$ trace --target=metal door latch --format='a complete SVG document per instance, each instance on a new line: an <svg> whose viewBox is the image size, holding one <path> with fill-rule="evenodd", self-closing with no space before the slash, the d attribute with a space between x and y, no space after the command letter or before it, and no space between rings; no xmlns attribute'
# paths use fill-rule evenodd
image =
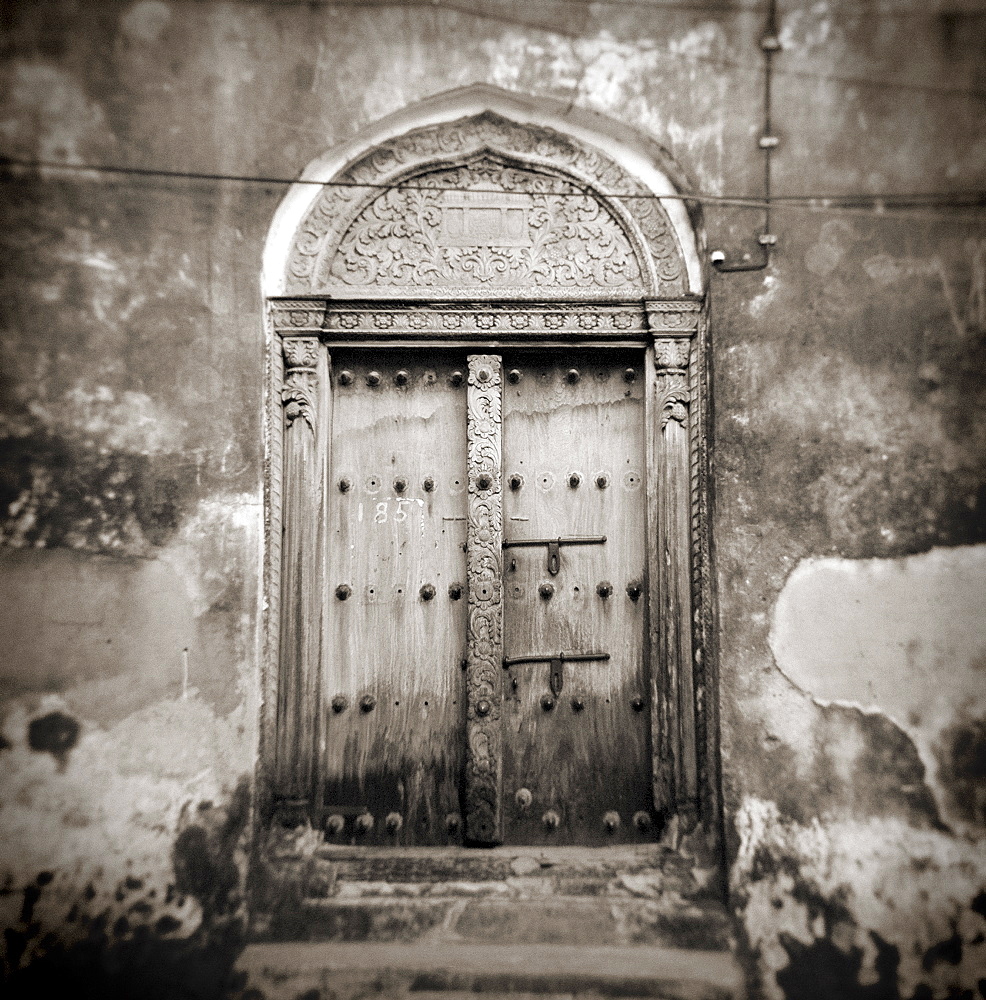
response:
<svg viewBox="0 0 986 1000"><path fill-rule="evenodd" d="M505 539L502 544L504 549L514 547L547 546L547 569L550 575L557 575L560 568L560 545L577 545L602 544L606 542L606 536L571 536L551 539Z"/></svg>
<svg viewBox="0 0 986 1000"><path fill-rule="evenodd" d="M607 661L611 658L609 653L569 653L562 652L555 654L536 654L514 657L504 657L503 662L504 669L519 664L542 662L550 662L550 685L552 693L557 697L561 694L564 684L563 663L570 662Z"/></svg>

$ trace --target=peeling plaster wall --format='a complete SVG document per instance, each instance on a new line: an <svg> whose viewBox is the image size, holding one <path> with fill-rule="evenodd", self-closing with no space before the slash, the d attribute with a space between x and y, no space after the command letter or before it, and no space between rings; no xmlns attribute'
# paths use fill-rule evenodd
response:
<svg viewBox="0 0 986 1000"><path fill-rule="evenodd" d="M774 218L781 245L768 272L711 278L719 650L725 820L737 927L756 993L784 997L945 996L949 986L980 992L983 870L982 572L984 449L982 352L986 313L986 233L981 214L826 212L781 207ZM3 636L0 835L7 846L0 876L8 969L62 946L140 948L217 935L241 919L250 791L258 747L263 503L261 248L283 189L277 185L40 171L3 176L0 290L0 509ZM597 111L660 142L681 167L680 184L716 195L756 192L761 184L759 11L704 4L691 10L477 0L469 11L396 3L377 8L148 0L7 4L0 15L0 151L6 156L287 178L379 117L449 89L480 82ZM983 18L924 6L895 14L882 4L781 3L782 54L777 57L775 192L964 190L983 187ZM709 247L752 248L758 212L708 204L702 218Z"/></svg>

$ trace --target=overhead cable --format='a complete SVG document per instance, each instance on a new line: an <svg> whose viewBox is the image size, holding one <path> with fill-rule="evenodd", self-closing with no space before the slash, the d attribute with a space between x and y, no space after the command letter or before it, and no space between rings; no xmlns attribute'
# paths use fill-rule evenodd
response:
<svg viewBox="0 0 986 1000"><path fill-rule="evenodd" d="M305 185L319 187L363 189L369 190L460 191L483 194L501 194L500 189L418 184L411 182L379 183L198 171L186 171L92 163L67 163L53 160L0 157L0 168L8 178L42 171L64 172L77 175L86 173L136 177L227 182L273 186ZM986 188L946 192L831 193L770 195L769 205L815 210L840 209L866 210L878 213L915 208L969 209L986 209ZM627 200L677 201L752 209L765 209L769 201L763 197L739 195L717 195L698 192L645 193L632 191L602 191L588 187L580 191L549 192L555 197L583 199L587 196ZM566 183L577 185L574 179L566 178Z"/></svg>

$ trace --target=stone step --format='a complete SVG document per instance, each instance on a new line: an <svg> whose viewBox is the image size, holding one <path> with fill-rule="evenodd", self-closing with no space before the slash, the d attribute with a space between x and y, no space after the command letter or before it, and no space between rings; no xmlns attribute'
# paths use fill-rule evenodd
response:
<svg viewBox="0 0 986 1000"><path fill-rule="evenodd" d="M469 848L367 848L321 845L312 853L311 862L341 879L374 881L423 882L504 880L511 877L594 877L601 878L658 869L668 875L691 876L695 862L662 845L650 845L587 849L583 847Z"/></svg>
<svg viewBox="0 0 986 1000"><path fill-rule="evenodd" d="M269 922L255 924L255 935L262 940L391 942L434 941L516 944L619 945L645 944L687 949L722 949L729 946L729 922L724 906L712 900L697 904L670 892L654 899L556 895L537 898L503 898L497 895L406 897L307 898L272 915Z"/></svg>
<svg viewBox="0 0 986 1000"><path fill-rule="evenodd" d="M500 996L512 1000L572 1000L574 996L661 1000L738 1000L743 995L741 970L730 952L661 948L552 945L520 945L451 943L382 944L296 943L252 944L245 949L236 965L247 981L240 995L259 1000L354 1000L358 997L385 997L390 1000L494 1000Z"/></svg>

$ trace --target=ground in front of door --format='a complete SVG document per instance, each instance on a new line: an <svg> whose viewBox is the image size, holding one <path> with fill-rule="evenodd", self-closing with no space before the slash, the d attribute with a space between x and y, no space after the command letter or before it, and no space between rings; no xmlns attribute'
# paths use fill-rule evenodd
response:
<svg viewBox="0 0 986 1000"><path fill-rule="evenodd" d="M433 1000L472 996L490 998L647 997L671 1000L735 1000L743 995L740 967L731 952L728 918L713 878L693 860L662 845L607 848L555 847L471 849L329 847L281 835L281 842L267 853L266 873L257 894L252 940L237 965L247 977L241 1000L355 1000L358 996Z"/></svg>

